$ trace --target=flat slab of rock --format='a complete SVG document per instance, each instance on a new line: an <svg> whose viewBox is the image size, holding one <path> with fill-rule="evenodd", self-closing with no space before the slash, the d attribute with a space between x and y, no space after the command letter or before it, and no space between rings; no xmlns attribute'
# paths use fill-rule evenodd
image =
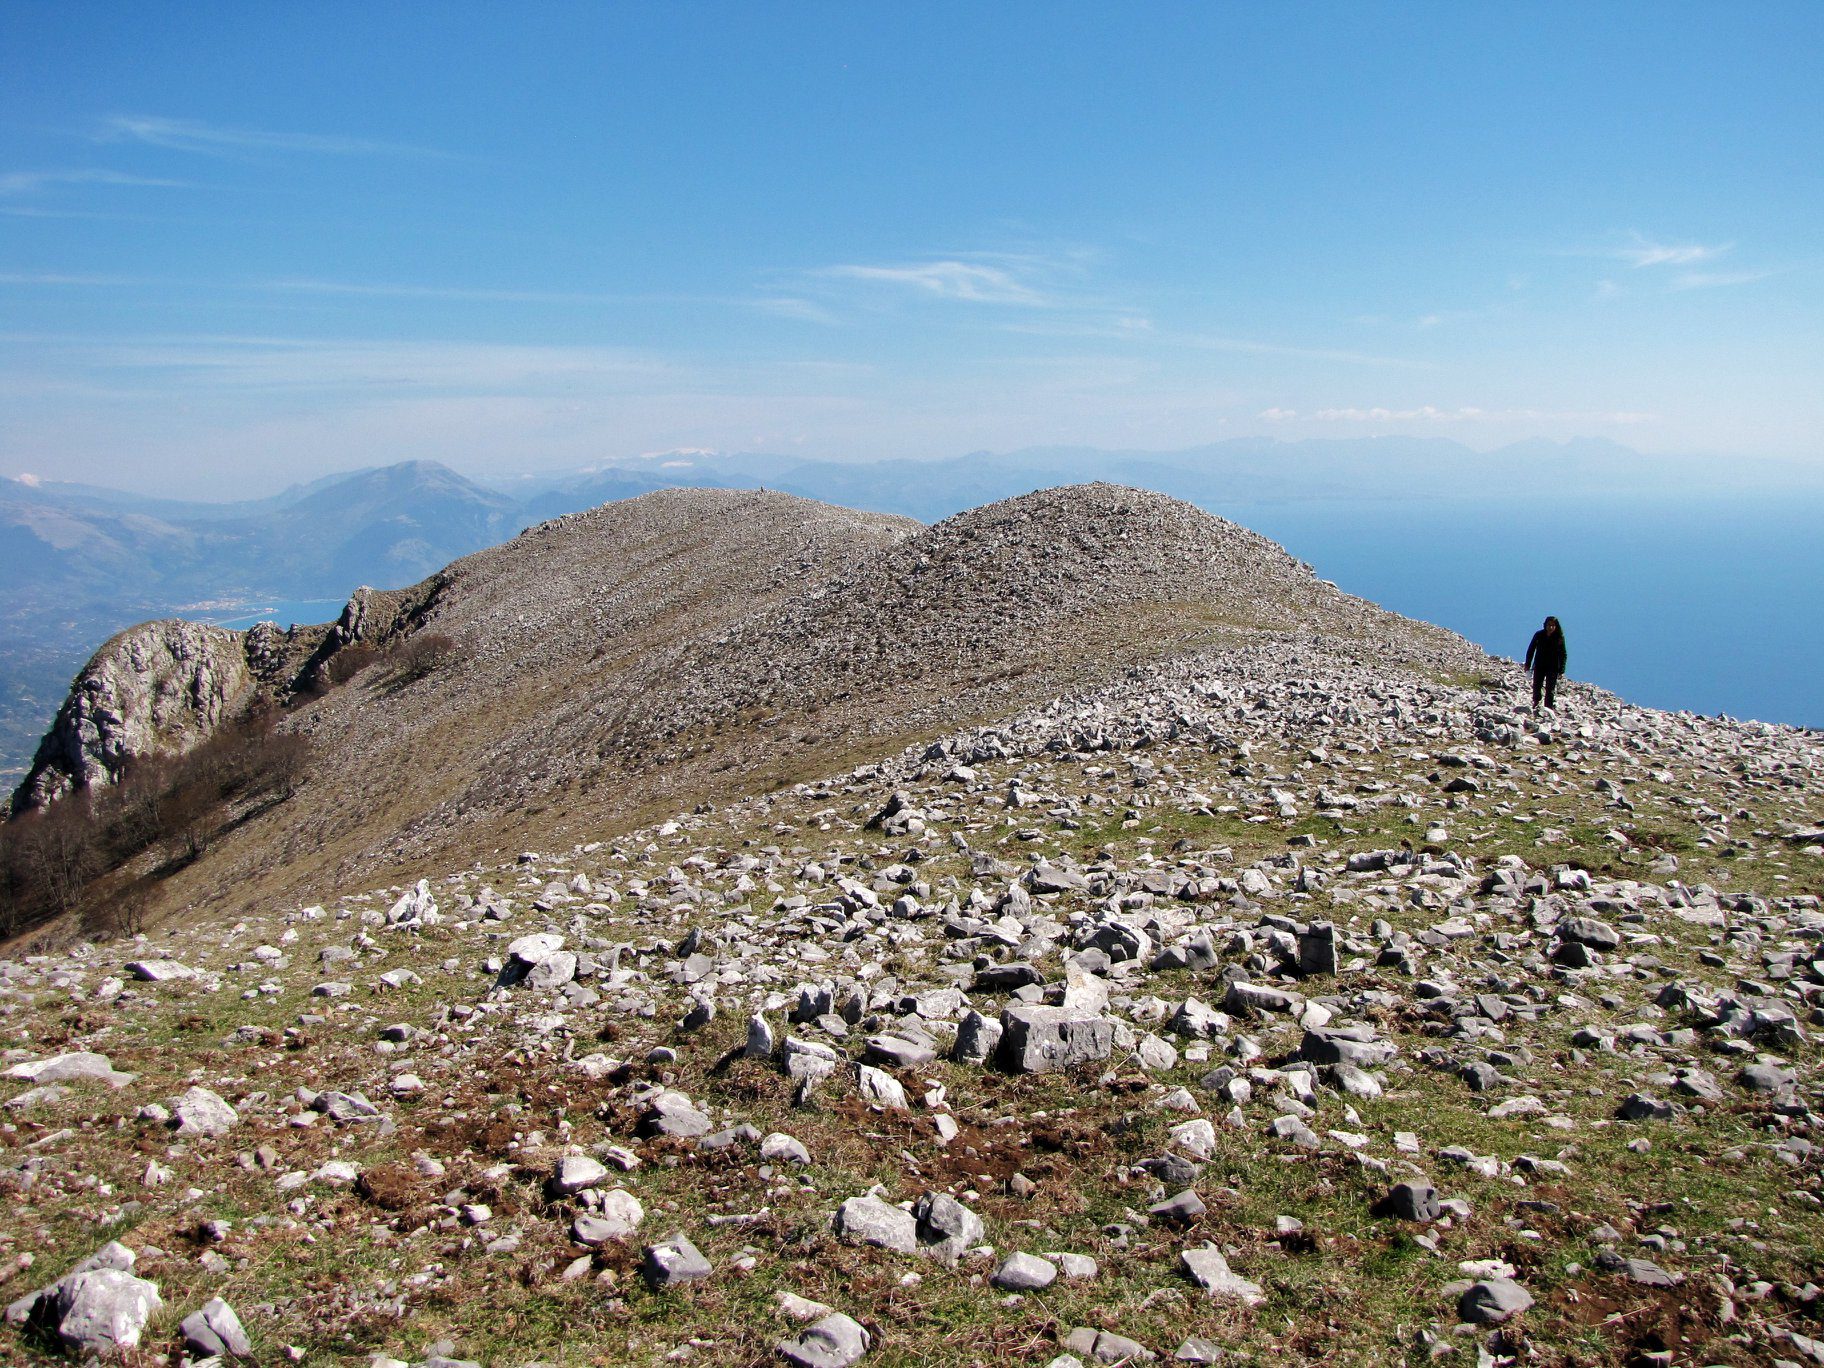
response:
<svg viewBox="0 0 1824 1368"><path fill-rule="evenodd" d="M97 1053L80 1051L66 1053L44 1059L14 1065L6 1071L6 1076L41 1084L86 1081L101 1082L118 1089L133 1081L138 1075L115 1070L107 1056Z"/></svg>
<svg viewBox="0 0 1824 1368"><path fill-rule="evenodd" d="M849 1368L867 1354L871 1341L867 1330L850 1317L841 1313L831 1313L809 1326L797 1338L780 1342L776 1350L786 1361L800 1368Z"/></svg>
<svg viewBox="0 0 1824 1368"><path fill-rule="evenodd" d="M608 1177L608 1169L598 1161L588 1156L571 1155L560 1158L551 1182L551 1187L558 1195L569 1196L593 1187Z"/></svg>
<svg viewBox="0 0 1824 1368"><path fill-rule="evenodd" d="M924 1042L897 1035L883 1034L868 1038L865 1058L870 1062L883 1064L893 1068L916 1068L932 1063L936 1057L935 1049Z"/></svg>
<svg viewBox="0 0 1824 1368"><path fill-rule="evenodd" d="M529 969L534 967L562 949L566 937L555 933L536 933L515 939L507 947L507 956Z"/></svg>
<svg viewBox="0 0 1824 1368"><path fill-rule="evenodd" d="M1007 1256L995 1270L990 1279L993 1285L1003 1290L1017 1292L1039 1291L1049 1287L1058 1278L1058 1270L1055 1264L1041 1257L1017 1251Z"/></svg>
<svg viewBox="0 0 1824 1368"><path fill-rule="evenodd" d="M627 1190L617 1188L603 1194L602 1201L594 1212L580 1214L573 1223L572 1234L577 1243L593 1247L613 1241L626 1239L636 1233L643 1221L645 1213L642 1204Z"/></svg>
<svg viewBox="0 0 1824 1368"><path fill-rule="evenodd" d="M706 1134L712 1127L710 1118L695 1107L688 1097L680 1093L667 1091L661 1094L650 1103L640 1123L640 1133L646 1137L663 1136L678 1138L693 1138Z"/></svg>
<svg viewBox="0 0 1824 1368"><path fill-rule="evenodd" d="M126 971L141 981L152 982L166 982L190 979L196 977L196 971L188 966L170 959L153 959L131 962L125 966Z"/></svg>
<svg viewBox="0 0 1824 1368"><path fill-rule="evenodd" d="M1305 1031L1299 1050L1299 1058L1315 1063L1328 1065L1345 1064L1364 1069L1374 1068L1386 1064L1397 1054L1397 1047L1390 1042L1377 1038L1371 1030L1363 1027L1313 1027Z"/></svg>
<svg viewBox="0 0 1824 1368"><path fill-rule="evenodd" d="M1181 1262L1189 1276L1213 1298L1238 1300L1249 1306L1260 1305L1265 1299L1264 1290L1257 1284L1234 1273L1221 1251L1210 1245L1202 1248L1182 1251Z"/></svg>
<svg viewBox="0 0 1824 1368"><path fill-rule="evenodd" d="M1087 1362L1106 1364L1121 1364L1155 1362L1158 1356L1135 1340L1113 1332L1101 1331L1088 1327L1079 1327L1071 1331L1065 1341L1065 1348Z"/></svg>

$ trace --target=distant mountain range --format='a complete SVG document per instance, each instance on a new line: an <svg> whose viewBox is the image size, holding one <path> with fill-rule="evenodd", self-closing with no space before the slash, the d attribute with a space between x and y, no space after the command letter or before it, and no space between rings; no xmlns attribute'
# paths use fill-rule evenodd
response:
<svg viewBox="0 0 1824 1368"><path fill-rule="evenodd" d="M1219 513L1232 506L1297 501L1337 502L1585 497L1710 489L1777 488L1801 481L1824 486L1824 474L1780 463L1706 457L1648 455L1603 439L1522 442L1484 453L1447 439L1380 437L1286 442L1268 438L1244 438L1176 451L1108 450L1085 447L1036 447L1005 453L977 452L950 459L865 462L808 461L768 454L665 453L615 463L584 474L526 479L498 485L540 518L665 486L766 487L846 506L934 521L985 502L1047 487L1089 480L1106 480L1169 493Z"/></svg>
<svg viewBox="0 0 1824 1368"><path fill-rule="evenodd" d="M1449 440L1377 438L1293 443L1248 438L1180 451L1122 451L1053 447L925 461L841 462L756 453L672 453L605 464L593 470L483 484L433 462L416 461L328 477L262 500L220 504L171 500L76 484L0 480L0 775L19 772L80 665L111 634L146 618L175 615L221 617L274 600L340 600L361 584L387 589L412 584L451 561L556 516L670 487L769 488L848 507L930 520L1033 489L1098 479L1154 489L1219 512L1282 501L1386 501L1585 497L1747 484L1769 487L1801 477L1788 467L1645 455L1606 441L1528 442L1483 454Z"/></svg>

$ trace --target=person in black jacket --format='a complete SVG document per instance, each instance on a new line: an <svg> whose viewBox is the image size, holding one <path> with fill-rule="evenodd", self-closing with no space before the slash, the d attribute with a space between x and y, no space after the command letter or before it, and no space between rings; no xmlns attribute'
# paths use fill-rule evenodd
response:
<svg viewBox="0 0 1824 1368"><path fill-rule="evenodd" d="M1566 667L1568 656L1562 628L1556 616L1547 616L1541 629L1533 635L1526 652L1525 667L1533 671L1533 705L1536 712L1543 698L1544 706L1549 709L1554 707L1556 686Z"/></svg>

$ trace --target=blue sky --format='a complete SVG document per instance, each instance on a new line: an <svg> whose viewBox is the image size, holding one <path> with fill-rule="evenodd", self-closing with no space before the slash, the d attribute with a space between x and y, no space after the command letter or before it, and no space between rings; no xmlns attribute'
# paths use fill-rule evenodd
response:
<svg viewBox="0 0 1824 1368"><path fill-rule="evenodd" d="M1247 435L1438 434L1485 447L1527 437L1606 436L1643 449L1824 460L1824 100L1824 5L1260 5L151 5L13 1L0 10L0 471L194 493L252 493L338 469L427 456L475 473L551 469L668 448L757 449L831 457L934 456L1056 442L1157 449Z"/></svg>

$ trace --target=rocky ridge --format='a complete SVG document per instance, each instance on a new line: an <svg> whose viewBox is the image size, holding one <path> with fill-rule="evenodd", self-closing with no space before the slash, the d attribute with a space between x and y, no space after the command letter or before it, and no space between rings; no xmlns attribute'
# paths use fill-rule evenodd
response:
<svg viewBox="0 0 1824 1368"><path fill-rule="evenodd" d="M157 890L169 905L220 906L224 889L243 897L289 897L324 877L361 878L413 862L628 827L704 801L725 801L1049 698L1106 683L1127 671L1218 643L1243 644L1262 632L1298 630L1366 657L1458 674L1482 668L1485 657L1459 638L1349 598L1263 538L1169 497L1103 484L1027 494L928 527L775 494L702 490L661 492L547 523L400 593L358 598L304 659L294 677L306 681L347 644L436 632L454 641L453 655L428 676L404 681L377 665L319 699L298 695L288 723L316 743L319 763L295 797L246 823Z"/></svg>
<svg viewBox="0 0 1824 1368"><path fill-rule="evenodd" d="M1824 1022L1824 741L1799 730L1649 711L1574 685L1557 716L1528 713L1517 670L1469 687L1286 631L1150 669L829 776L615 836L206 926L4 966L0 1007L22 1044L10 1051L0 1251L13 1268L22 1345L107 1348L92 1326L171 1360L223 1352L202 1334L244 1334L257 1362L889 1364L1222 1362L1743 1363L1820 1361L1823 1077L1812 1036Z"/></svg>

